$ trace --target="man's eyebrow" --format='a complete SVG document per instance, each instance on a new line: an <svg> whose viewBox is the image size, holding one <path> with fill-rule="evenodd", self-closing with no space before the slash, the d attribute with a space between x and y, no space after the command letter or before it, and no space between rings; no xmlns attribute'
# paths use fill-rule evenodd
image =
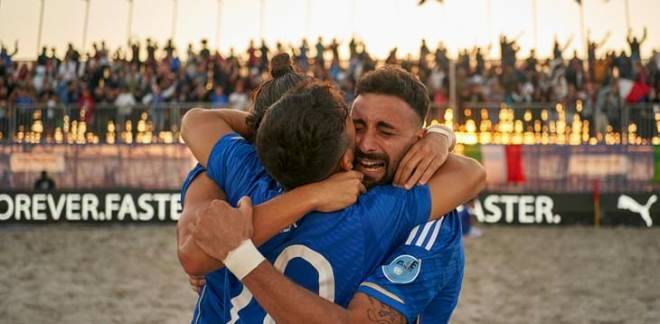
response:
<svg viewBox="0 0 660 324"><path fill-rule="evenodd" d="M380 128L384 128L394 130L396 130L396 128L395 126L383 121L379 121L377 124L377 127Z"/></svg>

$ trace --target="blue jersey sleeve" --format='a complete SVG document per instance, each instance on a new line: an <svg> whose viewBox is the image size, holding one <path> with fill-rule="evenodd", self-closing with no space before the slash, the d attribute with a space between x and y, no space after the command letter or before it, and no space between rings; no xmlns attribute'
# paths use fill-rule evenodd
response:
<svg viewBox="0 0 660 324"><path fill-rule="evenodd" d="M406 317L409 323L413 323L416 317L422 314L423 323L446 323L457 304L461 285L464 267L464 255L460 219L455 211L436 220L415 227L410 232L404 244L395 249L386 259L383 265L375 269L364 281L360 286L358 291L366 294L393 308ZM427 309L431 303L433 310L427 315ZM434 316L432 320L428 318L424 319L424 316Z"/></svg>
<svg viewBox="0 0 660 324"><path fill-rule="evenodd" d="M182 187L180 191L180 197L181 205L183 206L185 199L184 199L188 189L190 186L193 180L202 173L206 171L200 164L197 164L187 175L182 185Z"/></svg>
<svg viewBox="0 0 660 324"><path fill-rule="evenodd" d="M235 133L230 133L222 137L214 146L209 156L207 168L207 175L219 185L223 190L227 196L227 200L230 204L235 205L241 197L252 192L258 180L265 176L266 172L259 160L254 146L249 143L242 137Z"/></svg>
<svg viewBox="0 0 660 324"><path fill-rule="evenodd" d="M427 184L407 190L391 186L380 186L372 189L360 197L359 206L361 215L361 219L365 228L365 236L367 240L367 251L377 251L368 255L375 257L385 255L404 240L408 233L414 226L427 222L430 215L431 205L430 193ZM367 260L367 264L379 264L381 260ZM371 269L365 269L368 273Z"/></svg>

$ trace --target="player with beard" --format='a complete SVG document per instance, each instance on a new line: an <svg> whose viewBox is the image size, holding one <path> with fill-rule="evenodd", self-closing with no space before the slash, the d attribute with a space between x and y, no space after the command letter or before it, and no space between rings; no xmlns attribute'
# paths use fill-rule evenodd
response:
<svg viewBox="0 0 660 324"><path fill-rule="evenodd" d="M406 175L420 178L424 181L425 174L418 172L410 172L404 169L402 169L401 173L394 174L393 170L395 169L390 162L396 159L390 159L386 152L380 152L378 146L382 144L377 141L372 143L364 142L364 149L360 155L359 163L362 167L370 176L370 183L374 184L379 181L378 176L382 179L398 177L405 179ZM406 149L415 141L410 141L410 138L405 137L415 133L406 132L393 133L393 131L398 131L394 125L389 125L386 123L376 123L378 129L387 131L382 133L387 137L390 137L390 140L396 136L399 136L410 142L399 145L396 147L389 145L395 149L398 147ZM440 223L430 224L432 228L429 233L435 233L436 237L440 228ZM357 122L366 124L371 121L368 112ZM479 173L481 169L477 168L473 174L477 174L476 178L480 178ZM377 98L368 97L365 102L370 103L372 99L379 99ZM430 239L424 246L432 246ZM473 187L479 187L478 180ZM413 154L411 158L413 160L417 159ZM428 232L430 230L422 230L421 233ZM360 131L360 126L357 126L358 134ZM474 177L472 178L464 178L466 180L475 179ZM371 131L367 129L366 132L373 132L373 128ZM394 144L402 144L400 140L399 143ZM238 198L234 197L234 201ZM448 197L450 201L452 197ZM425 228L430 226L426 225ZM396 114L392 115L396 117ZM372 139L368 139L370 142ZM447 163L450 165L453 163ZM407 158L409 155L406 155Z"/></svg>
<svg viewBox="0 0 660 324"><path fill-rule="evenodd" d="M393 322L413 321L417 317L423 323L446 323L456 305L461 284L464 260L460 224L458 217L444 217L440 220L413 229L403 244L389 256L386 265L375 269L362 284L347 310L328 302L291 282L266 262L261 263L254 271L246 276L243 281L263 307L278 321L289 322L367 323L384 321ZM410 146L411 140L408 134L421 126L409 113L412 105L422 106L424 101L423 91L407 91L406 83L416 85L414 77L399 69L385 68L368 74L359 82L352 117L356 130L356 168L365 173L365 182L372 186L391 179L404 179L411 174L425 182L427 174L404 168L396 172L394 166L398 163L403 151ZM244 205L242 212L244 217L213 217L218 213L232 214L227 206L216 206L215 211L207 210L205 214L200 216L201 231L199 244L206 246L208 252L220 260L243 239L249 239L249 232L236 240L228 240L227 232L249 225L250 213ZM400 162L418 158L413 155L406 155ZM409 188L412 183L405 182Z"/></svg>

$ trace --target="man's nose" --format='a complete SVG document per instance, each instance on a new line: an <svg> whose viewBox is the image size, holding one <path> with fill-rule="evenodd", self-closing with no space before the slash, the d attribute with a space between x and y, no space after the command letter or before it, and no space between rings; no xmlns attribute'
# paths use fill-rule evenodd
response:
<svg viewBox="0 0 660 324"><path fill-rule="evenodd" d="M373 152L377 151L378 146L377 143L375 136L370 132L365 132L367 133L360 135L362 136L358 136L358 147L362 152L366 153Z"/></svg>

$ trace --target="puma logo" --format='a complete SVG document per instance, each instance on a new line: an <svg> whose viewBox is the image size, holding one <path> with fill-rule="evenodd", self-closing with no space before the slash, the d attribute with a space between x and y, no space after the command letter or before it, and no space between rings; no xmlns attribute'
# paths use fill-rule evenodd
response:
<svg viewBox="0 0 660 324"><path fill-rule="evenodd" d="M636 213L640 214L641 218L646 222L647 227L651 227L653 222L653 221L650 215L650 209L653 204L657 201L657 197L655 194L650 197L645 205L640 204L632 198L626 195L621 195L618 199L617 208L630 211Z"/></svg>

